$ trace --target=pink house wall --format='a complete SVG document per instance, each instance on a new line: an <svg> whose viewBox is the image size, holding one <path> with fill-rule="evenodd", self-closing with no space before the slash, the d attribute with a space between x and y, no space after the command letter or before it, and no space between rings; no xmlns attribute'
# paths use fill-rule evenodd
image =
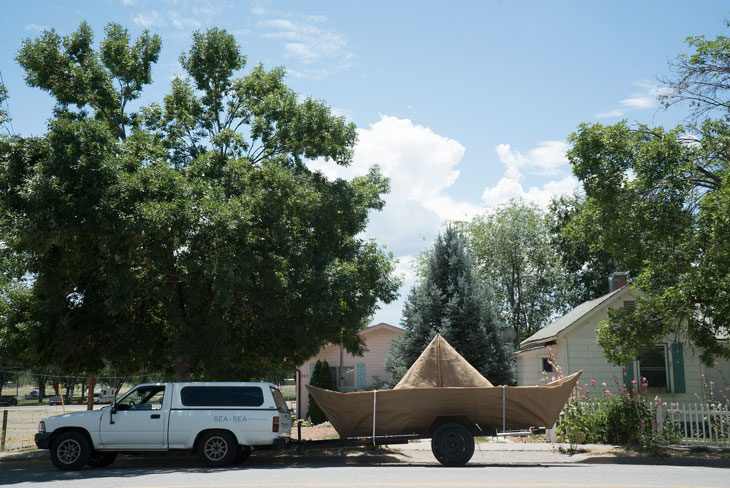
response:
<svg viewBox="0 0 730 488"><path fill-rule="evenodd" d="M404 330L385 323L381 323L367 328L360 332L365 341L367 350L362 357L355 357L343 351L343 367L353 367L355 371L355 391L361 391L367 389L375 382L375 377L381 381L389 381L392 377L385 371L385 359L390 347L390 341ZM339 366L340 350L339 345L327 344L318 354L311 358L300 367L300 395L301 409L304 414L300 417L305 419L308 411L308 395L305 385L309 383L311 371L318 360L326 360L332 368ZM362 374L364 369L364 377L358 378L358 373Z"/></svg>

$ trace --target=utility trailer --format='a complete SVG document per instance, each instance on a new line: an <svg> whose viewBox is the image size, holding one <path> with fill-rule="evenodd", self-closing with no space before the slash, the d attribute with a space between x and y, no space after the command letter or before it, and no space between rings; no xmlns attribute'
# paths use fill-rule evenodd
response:
<svg viewBox="0 0 730 488"><path fill-rule="evenodd" d="M351 447L361 447L406 444L414 440L431 439L431 449L434 456L442 465L455 467L467 464L472 458L475 448L475 437L479 436L492 437L520 437L534 435L543 435L547 432L545 428L532 428L522 431L499 432L493 429L481 429L478 425L471 422L464 416L456 415L438 417L427 430L420 434L384 435L351 437L340 439L316 440L301 440L301 426L298 426L298 440L291 441L291 446L296 448L319 449Z"/></svg>

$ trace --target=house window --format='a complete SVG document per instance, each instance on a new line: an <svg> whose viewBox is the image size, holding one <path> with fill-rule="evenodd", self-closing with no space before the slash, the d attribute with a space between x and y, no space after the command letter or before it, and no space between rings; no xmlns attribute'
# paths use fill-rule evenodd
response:
<svg viewBox="0 0 730 488"><path fill-rule="evenodd" d="M343 371L344 375L343 381L342 390L355 390L355 368L352 366L343 366ZM339 384L339 377L338 373L339 367L330 367L330 372L334 386Z"/></svg>
<svg viewBox="0 0 730 488"><path fill-rule="evenodd" d="M627 300L623 302L623 306L625 310L626 309L632 311L636 308L636 301L634 300Z"/></svg>
<svg viewBox="0 0 730 488"><path fill-rule="evenodd" d="M646 378L649 390L653 392L668 392L669 378L668 374L667 351L665 345L658 345L653 348L645 349L642 353L639 363L639 379Z"/></svg>
<svg viewBox="0 0 730 488"><path fill-rule="evenodd" d="M546 372L550 373L555 371L554 370L552 363L551 363L549 358L545 357L543 358L542 359L542 372Z"/></svg>

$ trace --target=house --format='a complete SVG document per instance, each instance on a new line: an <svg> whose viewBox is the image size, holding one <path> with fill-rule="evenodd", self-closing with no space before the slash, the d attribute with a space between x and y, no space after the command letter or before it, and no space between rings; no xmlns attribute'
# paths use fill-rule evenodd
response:
<svg viewBox="0 0 730 488"><path fill-rule="evenodd" d="M648 391L652 398L657 394L663 401L684 403L703 401L705 389L713 380L715 389L725 390L730 379L730 362L720 359L712 369L704 366L688 345L685 337L669 337L643 353L642 357L621 366L610 365L596 339L596 326L608 316L608 310L623 307L633 307L642 294L628 283L628 273L614 273L609 280L610 292L603 296L583 303L521 342L516 357L517 385L538 385L545 377L550 378L556 374L548 360L552 352L564 375L583 370L581 383L585 384L595 380L600 394L604 381L611 393L616 393L620 386L626 386L635 380L638 384L646 377L649 386Z"/></svg>
<svg viewBox="0 0 730 488"><path fill-rule="evenodd" d="M366 350L362 358L350 355L347 351L343 351L343 384L342 391L349 392L367 390L391 379L390 375L385 369L385 358L389 351L391 340L399 334L403 333L403 329L385 323L381 323L369 327L359 332L366 345ZM308 395L305 385L309 383L316 362L320 360L326 360L330 367L333 383L337 382L340 359L340 344L328 344L316 355L311 358L299 368L299 376L297 384L298 411L304 412L300 418L306 418L308 410Z"/></svg>

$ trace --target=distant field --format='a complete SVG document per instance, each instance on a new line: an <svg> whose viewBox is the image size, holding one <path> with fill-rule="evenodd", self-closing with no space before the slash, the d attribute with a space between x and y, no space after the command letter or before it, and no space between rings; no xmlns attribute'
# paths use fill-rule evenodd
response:
<svg viewBox="0 0 730 488"><path fill-rule="evenodd" d="M10 407L0 407L0 415L6 410L8 413L7 430L6 434L5 447L5 451L16 450L29 447L35 447L33 437L37 431L39 422L44 418L55 415L64 414L64 409L62 406L54 406L42 405L31 407L26 406ZM86 409L85 405L68 405L65 408L65 412L78 411ZM0 423L3 418L0 416Z"/></svg>

